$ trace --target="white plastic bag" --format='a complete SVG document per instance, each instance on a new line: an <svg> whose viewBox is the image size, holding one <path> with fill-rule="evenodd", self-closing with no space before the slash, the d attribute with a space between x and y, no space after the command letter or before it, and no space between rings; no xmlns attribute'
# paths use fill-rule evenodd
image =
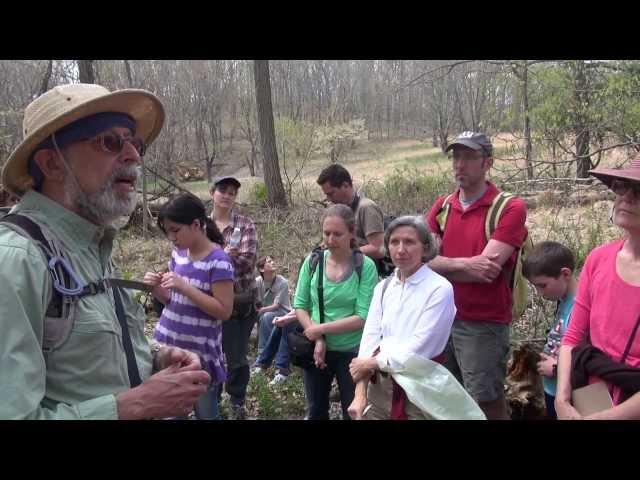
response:
<svg viewBox="0 0 640 480"><path fill-rule="evenodd" d="M414 355L407 360L403 369L399 370L388 369L388 371L396 382L403 388L409 400L422 411L436 420L486 420L486 416L474 400L466 391L447 368L436 362Z"/></svg>

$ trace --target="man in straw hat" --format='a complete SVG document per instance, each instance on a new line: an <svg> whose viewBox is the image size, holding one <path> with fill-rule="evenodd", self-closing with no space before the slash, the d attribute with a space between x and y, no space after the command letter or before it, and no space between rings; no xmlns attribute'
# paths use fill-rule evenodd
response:
<svg viewBox="0 0 640 480"><path fill-rule="evenodd" d="M144 335L144 316L141 306L135 302L130 292L116 286L118 274L111 257L115 228L111 225L116 218L131 213L136 205L135 184L139 174L139 163L147 145L157 137L164 120L164 110L159 100L148 91L131 89L112 92L98 85L77 84L54 87L26 107L23 125L24 140L9 157L2 172L2 185L22 200L0 224L0 360L0 419L138 419L187 415L205 390L210 379L196 355L177 348L151 348Z"/></svg>

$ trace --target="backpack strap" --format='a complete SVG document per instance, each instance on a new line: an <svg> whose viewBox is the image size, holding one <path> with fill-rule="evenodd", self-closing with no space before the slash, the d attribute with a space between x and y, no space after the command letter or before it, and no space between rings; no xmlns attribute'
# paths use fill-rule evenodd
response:
<svg viewBox="0 0 640 480"><path fill-rule="evenodd" d="M354 268L358 276L359 281L361 279L364 260L364 254L359 250L353 250L353 258L352 256L353 264Z"/></svg>
<svg viewBox="0 0 640 480"><path fill-rule="evenodd" d="M495 196L485 218L485 235L487 243L497 228L497 224L506 206L511 199L515 196L510 193L502 191Z"/></svg>
<svg viewBox="0 0 640 480"><path fill-rule="evenodd" d="M23 215L15 214L8 214L1 219L0 222L9 224L14 231L24 237L31 238L41 251L45 257L46 262L54 283L59 282L61 278L66 285L70 285L70 281L67 270L62 268L55 270L56 265L51 260L55 260L52 246L45 237L39 225L29 218ZM63 310L63 296L61 292L55 288L52 288L52 296L46 311L46 315L52 317L61 317Z"/></svg>
<svg viewBox="0 0 640 480"><path fill-rule="evenodd" d="M317 263L318 267L317 284L317 288L319 307L320 324L324 323L324 306L323 287L323 283L324 257L324 253L321 251L319 255L318 254L319 259Z"/></svg>
<svg viewBox="0 0 640 480"><path fill-rule="evenodd" d="M113 293L115 304L116 315L121 326L123 346L125 351L129 381L131 388L133 388L141 384L141 380L137 365L130 335L119 288L114 286Z"/></svg>
<svg viewBox="0 0 640 480"><path fill-rule="evenodd" d="M446 224L451 206L450 201L453 196L455 192L446 196L444 200L436 217L436 221L439 226L442 233L444 234Z"/></svg>

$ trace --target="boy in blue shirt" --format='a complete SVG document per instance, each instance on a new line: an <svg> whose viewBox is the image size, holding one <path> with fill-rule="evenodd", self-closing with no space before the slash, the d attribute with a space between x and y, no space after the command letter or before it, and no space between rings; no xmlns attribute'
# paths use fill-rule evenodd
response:
<svg viewBox="0 0 640 480"><path fill-rule="evenodd" d="M577 283L573 274L575 263L573 253L565 246L557 242L545 241L537 244L525 260L523 264L523 275L536 288L536 292L545 299L557 302L553 325L549 332L540 360L537 365L538 371L542 377L548 418L553 419L557 418L554 405L557 382L557 360L562 337L568 326L576 292Z"/></svg>

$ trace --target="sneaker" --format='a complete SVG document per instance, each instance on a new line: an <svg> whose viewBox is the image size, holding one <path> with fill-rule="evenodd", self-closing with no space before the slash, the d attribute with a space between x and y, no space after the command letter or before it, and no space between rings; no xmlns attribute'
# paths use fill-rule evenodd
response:
<svg viewBox="0 0 640 480"><path fill-rule="evenodd" d="M267 369L259 365L254 365L251 370L250 372L250 376L252 377L259 374L263 374Z"/></svg>
<svg viewBox="0 0 640 480"><path fill-rule="evenodd" d="M246 411L244 406L236 406L232 405L231 407L230 416L230 420L245 420L246 418Z"/></svg>
<svg viewBox="0 0 640 480"><path fill-rule="evenodd" d="M288 377L287 375L284 375L280 373L277 373L273 379L269 383L270 386L274 386L282 383L286 381Z"/></svg>

